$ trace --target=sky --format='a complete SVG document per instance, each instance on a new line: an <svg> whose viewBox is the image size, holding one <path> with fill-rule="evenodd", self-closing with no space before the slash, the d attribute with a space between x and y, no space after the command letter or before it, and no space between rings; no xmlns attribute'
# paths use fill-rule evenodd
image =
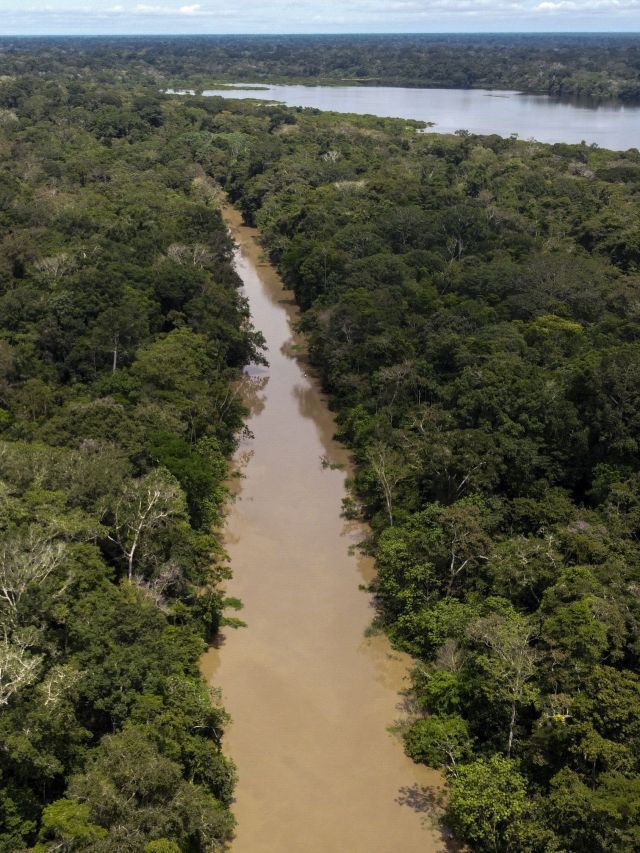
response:
<svg viewBox="0 0 640 853"><path fill-rule="evenodd" d="M0 0L0 35L33 34L120 34L257 33L421 32L622 31L640 31L640 0L294 0L200 0L148 0L142 3L135 0Z"/></svg>

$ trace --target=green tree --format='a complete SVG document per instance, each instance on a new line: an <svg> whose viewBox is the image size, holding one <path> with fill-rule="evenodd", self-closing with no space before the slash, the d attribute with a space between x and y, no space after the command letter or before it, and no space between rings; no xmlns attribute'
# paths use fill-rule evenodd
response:
<svg viewBox="0 0 640 853"><path fill-rule="evenodd" d="M490 759L479 759L469 764L459 765L457 774L452 780L446 814L447 821L462 839L472 845L475 850L496 853L526 850L522 842L526 836L526 825L530 810L530 802L525 780L515 762L493 755Z"/></svg>
<svg viewBox="0 0 640 853"><path fill-rule="evenodd" d="M68 851L85 849L95 842L105 838L108 834L106 830L91 821L89 807L85 804L66 799L62 799L53 803L44 810L39 835L39 842L33 850L37 852L56 849Z"/></svg>
<svg viewBox="0 0 640 853"><path fill-rule="evenodd" d="M446 767L454 776L457 772L457 765L462 761L468 760L471 755L471 740L466 722L461 716L454 715L445 717L432 716L426 719L416 721L407 732L404 737L406 753L413 759L427 764L433 767Z"/></svg>

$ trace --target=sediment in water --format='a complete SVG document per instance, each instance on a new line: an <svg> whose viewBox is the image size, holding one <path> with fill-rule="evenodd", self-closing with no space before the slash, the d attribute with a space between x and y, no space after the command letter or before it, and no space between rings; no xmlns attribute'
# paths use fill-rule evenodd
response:
<svg viewBox="0 0 640 853"><path fill-rule="evenodd" d="M372 580L372 560L350 553L350 546L361 540L366 530L340 517L350 454L333 439L334 420L318 387L298 357L290 325L297 312L272 266L263 262L256 231L243 226L237 210L225 208L225 218L238 245L235 261L250 303L254 324L266 337L270 366L250 368L250 374L263 381L254 396L248 425L254 437L240 447L239 454L250 454L238 492L227 519L223 536L234 575L227 592L243 600L246 629L225 629L220 641L202 660L203 675L221 688L232 722L225 739L226 751L238 765L239 777L234 811L239 823L233 853L413 853L434 853L447 847L429 819L431 801L436 797L441 781L438 773L412 763L389 728L401 715L409 658L392 650L385 636L364 636L374 614L370 597L360 587Z"/></svg>

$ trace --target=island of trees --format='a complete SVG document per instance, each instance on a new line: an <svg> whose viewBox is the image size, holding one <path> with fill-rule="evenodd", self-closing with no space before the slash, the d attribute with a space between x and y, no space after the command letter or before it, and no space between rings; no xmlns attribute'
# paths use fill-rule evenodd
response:
<svg viewBox="0 0 640 853"><path fill-rule="evenodd" d="M640 847L640 299L640 154L486 136L422 134L418 123L159 93L172 62L174 79L197 63L187 41L164 52L153 39L145 47L52 43L4 45L5 74L0 83L0 625L0 850L193 851L223 849L234 830L229 810L235 773L219 746L227 716L199 677L196 660L229 612L221 587L229 568L212 530L222 520L225 470L244 417L236 381L247 362L261 359L261 337L251 327L219 211L219 184L262 233L266 249L302 308L301 326L357 467L345 513L370 520L379 627L415 659L405 750L416 760L444 770L448 783L445 821L474 851L631 851Z"/></svg>

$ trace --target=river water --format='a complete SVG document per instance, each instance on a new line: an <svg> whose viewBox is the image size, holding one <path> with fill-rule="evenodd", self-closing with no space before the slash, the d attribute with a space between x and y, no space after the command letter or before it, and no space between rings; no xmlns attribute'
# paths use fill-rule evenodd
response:
<svg viewBox="0 0 640 853"><path fill-rule="evenodd" d="M222 641L205 655L201 667L206 677L220 688L233 721L225 737L225 749L238 765L239 781L234 809L239 825L232 853L434 853L447 847L426 816L430 799L437 794L439 775L406 759L398 738L387 730L402 715L400 690L405 686L409 659L393 651L384 636L364 637L373 615L370 597L359 586L371 580L372 562L349 553L351 546L363 537L364 530L340 517L347 468L349 454L332 439L335 424L315 381L308 374L290 325L297 312L272 267L262 262L255 230L242 226L238 212L227 208L225 215L237 243L236 267L243 280L255 326L265 334L270 367L249 369L259 387L248 400L252 409L248 425L254 436L238 449L244 473L223 534L234 575L227 591L243 600L246 628L224 630Z"/></svg>
<svg viewBox="0 0 640 853"><path fill-rule="evenodd" d="M625 106L617 102L591 103L577 99L561 100L542 95L526 95L511 91L428 89L389 87L273 85L260 90L244 89L240 86L232 90L207 90L202 94L279 101L289 106L313 107L322 110L420 120L434 123L433 131L445 133L466 129L474 133L508 136L514 133L525 139L534 138L543 142L594 143L604 148L622 150L640 146L640 106Z"/></svg>

